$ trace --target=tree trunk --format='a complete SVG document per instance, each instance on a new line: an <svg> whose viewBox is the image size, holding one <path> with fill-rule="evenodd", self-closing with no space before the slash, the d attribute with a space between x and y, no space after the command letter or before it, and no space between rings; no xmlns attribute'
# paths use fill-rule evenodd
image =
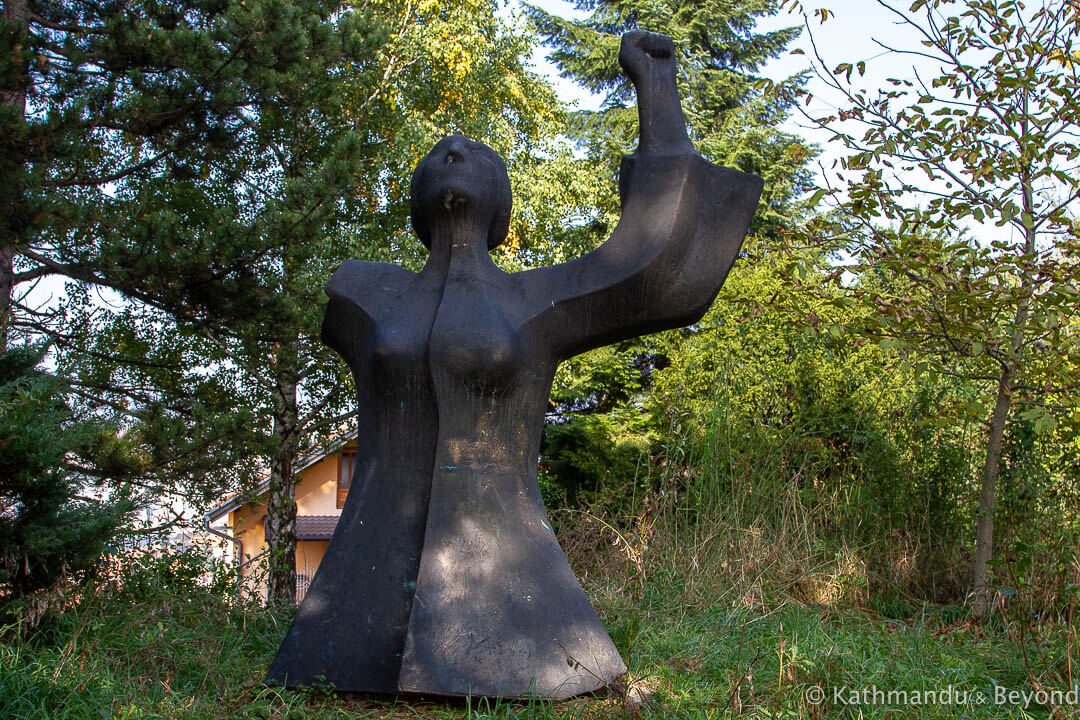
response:
<svg viewBox="0 0 1080 720"><path fill-rule="evenodd" d="M0 275L0 353L7 349L7 345L11 314L12 291L14 284L14 271L13 264L15 245L13 234L5 227L0 233Z"/></svg>
<svg viewBox="0 0 1080 720"><path fill-rule="evenodd" d="M297 394L298 374L295 342L282 349L278 358L273 428L274 454L272 459L267 508L268 553L269 565L267 582L269 603L296 604L296 526L295 479L293 473L298 431Z"/></svg>
<svg viewBox="0 0 1080 720"><path fill-rule="evenodd" d="M14 283L14 269L13 265L18 236L14 224L18 214L15 207L0 207L0 352L6 348L11 315L11 306ZM0 97L3 103L11 109L15 117L24 117L27 94L28 54L23 59L23 73L15 73L16 81L13 86L0 88ZM21 31L25 32L29 16L28 0L4 0L1 16L4 22L22 26ZM0 159L0 181L12 182L19 173L21 160L20 153L1 153L9 157ZM19 194L16 188L15 203L19 202Z"/></svg>
<svg viewBox="0 0 1080 720"><path fill-rule="evenodd" d="M988 567L993 556L994 538L994 518L997 482L999 472L1002 443L1012 401L1012 384L1019 370L1024 346L1024 336L1029 317L1031 295L1029 291L1020 298L1013 321L1011 343L1012 355L1002 366L995 405L990 422L988 442L983 468L976 534L976 548L972 567L973 613L978 618L985 618L990 609L992 593L987 583ZM1030 168L1021 168L1021 187L1023 210L1030 217L1034 217L1034 196ZM1024 254L1029 257L1035 253L1036 233L1032 222L1025 229ZM1032 288L1030 265L1025 265L1021 275L1022 287ZM1024 117L1027 117L1027 100L1024 96ZM1026 136L1028 131L1025 119L1022 136Z"/></svg>
<svg viewBox="0 0 1080 720"><path fill-rule="evenodd" d="M1011 404L1011 384L1015 373L1009 365L1000 376L995 406L991 417L988 442L983 468L976 534L976 546L972 574L972 582L974 594L973 611L976 617L984 618L990 607L991 591L987 584L988 564L993 554L994 513L996 502L996 490L1004 432Z"/></svg>

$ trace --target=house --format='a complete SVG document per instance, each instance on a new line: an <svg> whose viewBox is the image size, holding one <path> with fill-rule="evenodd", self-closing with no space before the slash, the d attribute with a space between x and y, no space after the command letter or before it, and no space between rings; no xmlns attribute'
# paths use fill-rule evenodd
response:
<svg viewBox="0 0 1080 720"><path fill-rule="evenodd" d="M356 457L356 441L349 433L329 442L327 447L318 449L299 458L296 464L295 500L297 505L296 534L297 601L302 600L326 549L335 528L349 490L349 484ZM266 597L266 556L268 549L266 522L269 479L265 479L253 492L236 495L206 513L206 529L231 543L230 559L239 567L244 587L262 598Z"/></svg>

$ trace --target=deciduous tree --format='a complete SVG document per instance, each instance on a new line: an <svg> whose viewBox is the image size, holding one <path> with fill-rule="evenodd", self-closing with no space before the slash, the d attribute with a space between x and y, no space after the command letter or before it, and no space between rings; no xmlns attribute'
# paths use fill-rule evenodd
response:
<svg viewBox="0 0 1080 720"><path fill-rule="evenodd" d="M1018 0L917 0L906 10L878 0L920 42L916 47L895 48L882 41L891 70L900 58L913 63L913 70L875 90L860 89L859 78L872 62L842 62L830 71L818 53L819 77L844 99L839 112L815 119L848 147L839 185L821 190L839 198L839 225L825 223L825 231L844 236L853 274L863 277L853 290L879 310L871 330L884 345L904 351L918 371L959 376L978 384L984 393L967 407L986 426L971 581L976 615L988 611L988 564L993 556L995 501L1003 442L1010 420L1021 417L1043 431L1062 421L1077 421L1078 330L1076 312L1080 272L1075 205L1080 193L1076 162L1080 154L1080 84L1077 72L1080 2L1063 0L1028 5Z"/></svg>

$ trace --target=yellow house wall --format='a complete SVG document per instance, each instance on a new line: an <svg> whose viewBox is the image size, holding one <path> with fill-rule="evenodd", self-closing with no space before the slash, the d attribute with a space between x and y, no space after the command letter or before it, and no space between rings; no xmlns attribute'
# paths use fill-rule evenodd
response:
<svg viewBox="0 0 1080 720"><path fill-rule="evenodd" d="M332 516L340 515L340 509L336 507L339 453L334 453L303 471L297 482L295 493L298 515L311 516L315 515ZM265 540L264 520L266 513L265 496L259 502L247 505L229 513L229 524L233 529L233 534L242 544L243 562L255 558L268 549ZM309 578L314 574L329 544L325 541L301 541L297 543L296 564L298 572L310 571ZM265 559L260 559L242 566L241 573L244 584L260 597L265 597Z"/></svg>
<svg viewBox="0 0 1080 720"><path fill-rule="evenodd" d="M319 515L327 516L340 514L340 510L336 506L339 455L335 454L325 458L303 472L302 481L298 483L295 495L298 515L314 516Z"/></svg>
<svg viewBox="0 0 1080 720"><path fill-rule="evenodd" d="M241 568L241 574L245 587L257 588L261 595L265 583L253 581L253 577L263 566L261 561L248 562L262 553L267 549L263 524L266 513L265 504L244 506L231 512L229 516L229 523L232 527L234 536L241 542L242 562L246 563Z"/></svg>
<svg viewBox="0 0 1080 720"><path fill-rule="evenodd" d="M308 574L309 581L321 562L329 541L301 541L297 543L296 562L297 572Z"/></svg>

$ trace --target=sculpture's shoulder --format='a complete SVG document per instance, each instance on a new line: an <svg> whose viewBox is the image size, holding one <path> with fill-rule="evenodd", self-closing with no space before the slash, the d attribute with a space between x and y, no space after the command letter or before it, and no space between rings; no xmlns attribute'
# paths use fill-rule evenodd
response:
<svg viewBox="0 0 1080 720"><path fill-rule="evenodd" d="M763 180L756 176L710 162L696 152L675 154L639 153L624 156L620 165L619 182L624 205L638 199L648 202L654 202L656 197L677 190L682 197L698 195L713 196L719 195L752 196L756 199L763 187Z"/></svg>
<svg viewBox="0 0 1080 720"><path fill-rule="evenodd" d="M349 260L341 265L324 288L329 300L323 322L321 336L324 342L336 350L351 364L360 356L362 340L379 324L400 307L400 300L406 293L416 274L392 264Z"/></svg>
<svg viewBox="0 0 1080 720"><path fill-rule="evenodd" d="M416 277L416 274L397 265L388 263L348 260L340 266L325 286L325 291L332 300L345 301L362 309L370 315L375 316L378 308L386 306L401 296Z"/></svg>
<svg viewBox="0 0 1080 720"><path fill-rule="evenodd" d="M757 204L764 187L764 180L759 176L724 166L708 162L702 158L702 169L698 171L702 174L703 182L708 183L710 190L723 198L725 202L731 202L740 206L748 206L752 211L757 208Z"/></svg>

